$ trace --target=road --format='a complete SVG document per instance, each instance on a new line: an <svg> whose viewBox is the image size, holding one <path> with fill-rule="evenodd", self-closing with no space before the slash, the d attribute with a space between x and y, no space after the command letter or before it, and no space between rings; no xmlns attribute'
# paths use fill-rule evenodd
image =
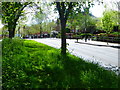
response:
<svg viewBox="0 0 120 90"><path fill-rule="evenodd" d="M101 63L105 65L111 65L119 67L118 66L118 61L119 59L120 61L120 57L118 60L118 51L120 49L110 47L98 46L91 45L79 43L75 43L76 40L73 40L67 39L67 43L69 44L67 47L67 48L71 54L72 54L84 59L85 60L93 62L97 62ZM43 43L56 48L60 48L61 46L61 41L60 39L52 38L43 39L45 38L41 39L33 39L31 40L35 40L35 41Z"/></svg>

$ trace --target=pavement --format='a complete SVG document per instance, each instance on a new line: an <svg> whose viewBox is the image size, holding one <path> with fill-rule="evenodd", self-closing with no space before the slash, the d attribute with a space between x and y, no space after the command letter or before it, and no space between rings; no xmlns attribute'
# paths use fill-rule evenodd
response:
<svg viewBox="0 0 120 90"><path fill-rule="evenodd" d="M108 42L109 43L105 42L97 41L87 40L87 42L84 41L86 40L82 40L78 39L78 43L77 40L74 42L77 43L85 44L97 46L110 47L116 48L120 49L120 44L116 43L112 43Z"/></svg>
<svg viewBox="0 0 120 90"><path fill-rule="evenodd" d="M89 45L100 46L111 47L116 48L120 48L120 44L116 43L108 43L107 45L107 42L95 41L89 40L88 39L86 43L85 40L78 39L78 43L76 39L75 43L88 44ZM0 40L1 42L2 40L3 39ZM53 39L55 39L54 37ZM75 40L75 39L74 38L74 40Z"/></svg>

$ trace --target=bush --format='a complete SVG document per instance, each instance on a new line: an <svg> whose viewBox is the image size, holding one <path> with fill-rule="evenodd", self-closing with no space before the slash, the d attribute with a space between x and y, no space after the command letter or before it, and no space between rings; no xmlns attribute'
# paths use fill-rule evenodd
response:
<svg viewBox="0 0 120 90"><path fill-rule="evenodd" d="M60 33L55 37L60 38L61 38L61 33Z"/></svg>

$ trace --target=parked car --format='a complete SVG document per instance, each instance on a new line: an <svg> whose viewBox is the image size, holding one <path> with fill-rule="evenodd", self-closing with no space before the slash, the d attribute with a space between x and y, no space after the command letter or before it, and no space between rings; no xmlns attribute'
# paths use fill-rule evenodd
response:
<svg viewBox="0 0 120 90"><path fill-rule="evenodd" d="M22 37L24 38L23 39L29 38L29 36L27 35Z"/></svg>

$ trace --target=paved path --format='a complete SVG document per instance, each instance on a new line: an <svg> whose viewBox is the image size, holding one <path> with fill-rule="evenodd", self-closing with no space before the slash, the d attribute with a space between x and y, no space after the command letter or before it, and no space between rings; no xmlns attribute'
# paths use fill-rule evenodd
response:
<svg viewBox="0 0 120 90"><path fill-rule="evenodd" d="M111 47L106 47L107 43L102 42L90 41L89 40L86 44L83 40L79 40L79 43L74 43L77 41L72 39L70 40L71 39L67 39L67 43L69 43L69 46L68 44L67 48L71 54L72 53L74 55L75 55L86 60L97 62L101 62L105 64L105 65L109 65L118 66L118 60L120 60L120 57L118 57L118 52L120 49ZM56 48L60 48L61 46L61 41L60 39L52 38L43 39L45 38L41 39L33 39L31 40L35 40L35 41L43 43ZM109 43L109 46L118 46L120 45L116 44ZM101 45L102 46L97 46L97 45ZM95 45L92 45L93 44Z"/></svg>

